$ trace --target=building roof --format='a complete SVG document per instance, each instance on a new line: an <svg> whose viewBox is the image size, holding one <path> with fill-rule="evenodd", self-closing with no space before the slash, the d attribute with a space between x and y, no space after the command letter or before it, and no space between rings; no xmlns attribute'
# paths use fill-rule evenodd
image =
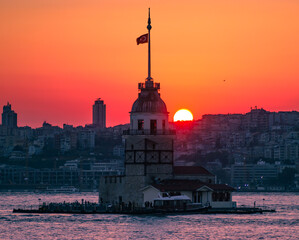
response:
<svg viewBox="0 0 299 240"><path fill-rule="evenodd" d="M162 192L175 191L192 191L201 187L204 186L204 183L198 180L184 180L173 179L169 180L164 180L159 183L153 184L151 185L156 188Z"/></svg>
<svg viewBox="0 0 299 240"><path fill-rule="evenodd" d="M231 187L225 184L216 184L204 183L198 180L187 180L171 179L168 179L164 180L159 183L152 184L152 186L156 188L162 192L179 191L195 191L200 188L204 187L208 187L214 191L234 191L234 188Z"/></svg>
<svg viewBox="0 0 299 240"><path fill-rule="evenodd" d="M215 191L233 191L236 190L232 187L228 185L224 184L206 184L206 186L207 186Z"/></svg>
<svg viewBox="0 0 299 240"><path fill-rule="evenodd" d="M214 175L204 168L200 166L175 166L174 165L173 170L174 175L203 175L214 176Z"/></svg>

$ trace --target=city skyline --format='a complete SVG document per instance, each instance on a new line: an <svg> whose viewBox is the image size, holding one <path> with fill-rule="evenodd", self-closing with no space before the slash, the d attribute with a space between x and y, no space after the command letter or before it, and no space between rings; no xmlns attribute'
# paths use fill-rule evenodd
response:
<svg viewBox="0 0 299 240"><path fill-rule="evenodd" d="M44 120L41 124L37 126L25 125L20 125L16 123L21 121L17 116L19 114L12 109L12 104L8 102L3 106L2 116L2 120L0 126L11 128L25 127L38 128L43 127L45 124L51 126L63 128L66 126L79 127L95 127L99 129L103 129L111 127L116 127L122 125L129 125L129 122L108 126L106 126L106 104L104 104L104 100L101 100L101 98L97 98L92 106L92 110L91 123L90 122L79 125L76 125L69 123L64 122L60 125ZM219 113L211 114L207 113L202 115L201 118L195 119L191 119L192 114L189 110L185 109L180 109L175 113L173 118L169 119L169 123L177 123L186 121L187 124L193 122L202 121L204 118L216 116L240 116L240 115L244 116L254 112L260 112L276 114L290 114L294 113L295 114L299 112L294 110L290 111L269 111L268 109L260 108L254 106L247 111L243 113L235 112L237 113ZM101 110L95 110L95 106L100 107L96 105L101 105ZM99 121L99 123L94 122L94 120ZM178 113L179 117L175 117ZM269 119L269 121L273 121L273 119ZM96 118L95 115L99 115ZM102 118L99 120L98 118Z"/></svg>
<svg viewBox="0 0 299 240"><path fill-rule="evenodd" d="M149 4L135 1L113 3L89 1L82 3L78 1L55 1L39 3L39 1L33 0L14 4L9 1L0 2L2 16L0 46L0 79L1 107L9 101L18 114L19 126L40 127L44 121L60 126L64 123L75 125L84 125L92 122L91 106L94 100L100 96L110 108L107 114L107 127L129 122L129 113L131 104L137 97L136 88L137 82L143 82L147 74L147 50L145 45L136 46L136 38L146 32L145 24L146 10ZM192 1L187 5L177 1L161 3L154 1L150 3L152 11L152 75L155 81L160 82L164 90L162 96L168 107L171 121L175 112L181 108L188 108L197 120L204 114L231 113L245 113L255 106L262 107L269 111L298 111L299 104L298 89L298 81L299 71L296 67L299 58L298 33L293 31L299 19L297 15L299 4L295 2L265 1L262 4L256 1L204 3L200 1Z"/></svg>

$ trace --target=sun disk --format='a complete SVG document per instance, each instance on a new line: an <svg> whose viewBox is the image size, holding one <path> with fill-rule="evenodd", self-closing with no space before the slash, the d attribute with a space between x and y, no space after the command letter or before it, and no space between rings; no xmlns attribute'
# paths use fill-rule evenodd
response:
<svg viewBox="0 0 299 240"><path fill-rule="evenodd" d="M193 116L192 114L189 110L185 109L181 109L179 110L175 113L174 118L173 117L174 122L181 121L191 121L193 120Z"/></svg>

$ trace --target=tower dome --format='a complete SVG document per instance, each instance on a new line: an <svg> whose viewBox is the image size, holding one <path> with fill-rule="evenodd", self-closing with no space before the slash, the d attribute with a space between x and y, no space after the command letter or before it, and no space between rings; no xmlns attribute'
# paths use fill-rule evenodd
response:
<svg viewBox="0 0 299 240"><path fill-rule="evenodd" d="M139 83L138 87L139 91L137 100L133 103L132 108L130 114L130 129L139 133L143 133L148 131L152 134L156 134L160 132L165 133L168 129L168 114L166 105L161 98L159 93L160 85L159 83L154 83L152 79L148 79L143 83Z"/></svg>
<svg viewBox="0 0 299 240"><path fill-rule="evenodd" d="M154 86L150 87L146 87L144 88L143 84L139 84L139 89L141 90L136 101L133 104L132 108L131 113L168 113L167 110L166 104L164 102L161 98L159 93L158 92L159 84L151 84ZM147 85L147 84L148 83L144 84Z"/></svg>

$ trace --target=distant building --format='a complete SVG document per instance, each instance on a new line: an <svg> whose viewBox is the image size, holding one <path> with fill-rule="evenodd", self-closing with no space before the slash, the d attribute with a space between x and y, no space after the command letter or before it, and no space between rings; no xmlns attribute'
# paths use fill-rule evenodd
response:
<svg viewBox="0 0 299 240"><path fill-rule="evenodd" d="M263 109L264 108L259 109L256 107L253 109L252 107L250 112L245 114L244 119L245 130L246 129L250 130L263 131L267 131L269 128L269 118L270 112L267 111Z"/></svg>
<svg viewBox="0 0 299 240"><path fill-rule="evenodd" d="M99 98L95 101L95 102L93 106L93 125L96 127L101 129L106 128L106 104L105 106L104 101Z"/></svg>
<svg viewBox="0 0 299 240"><path fill-rule="evenodd" d="M54 137L55 144L55 148L63 153L64 153L73 149L76 149L77 147L77 142L78 136L77 138L77 133L73 131L65 131L65 132L58 134L57 133ZM87 142L89 142L88 140Z"/></svg>
<svg viewBox="0 0 299 240"><path fill-rule="evenodd" d="M2 121L2 126L10 128L17 128L17 113L16 113L12 110L11 109L11 104L7 103L7 105L3 106Z"/></svg>
<svg viewBox="0 0 299 240"><path fill-rule="evenodd" d="M123 157L125 152L125 149L123 145L116 145L113 149L113 156Z"/></svg>
<svg viewBox="0 0 299 240"><path fill-rule="evenodd" d="M95 146L95 132L91 130L81 130L80 132L79 130L77 137L78 135L78 145L79 149L93 149Z"/></svg>

